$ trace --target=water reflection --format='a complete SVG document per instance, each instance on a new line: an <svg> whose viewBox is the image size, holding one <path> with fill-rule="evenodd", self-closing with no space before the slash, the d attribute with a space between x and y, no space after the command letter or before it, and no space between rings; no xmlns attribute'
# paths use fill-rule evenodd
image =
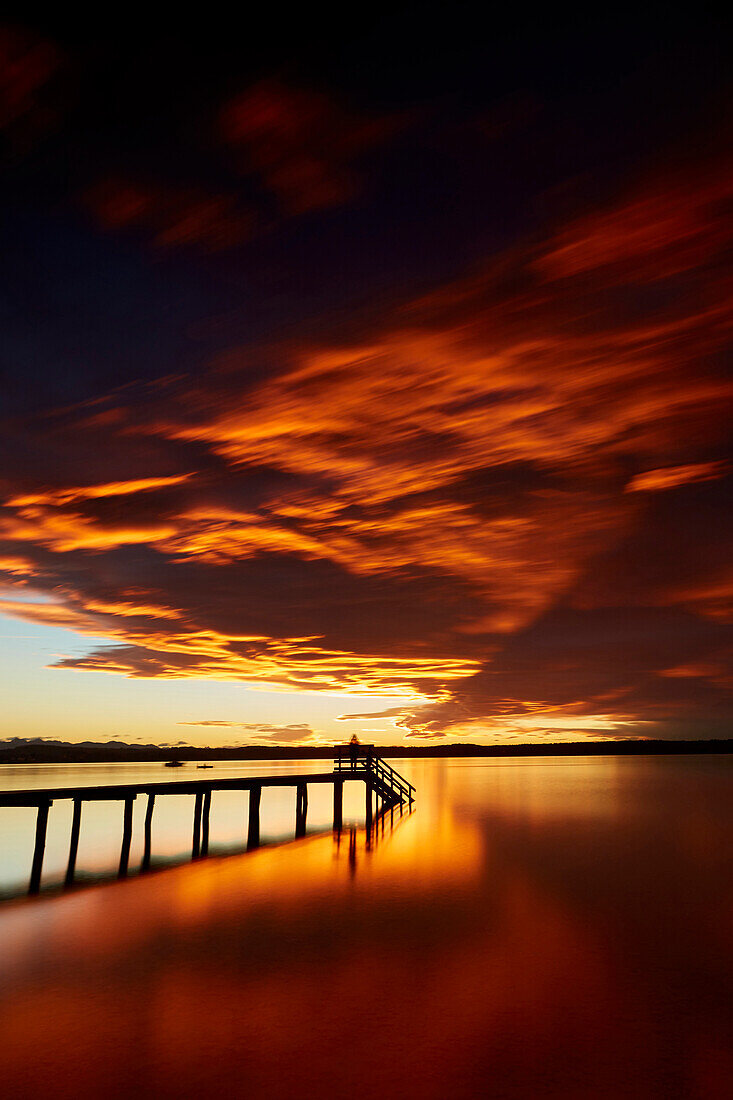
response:
<svg viewBox="0 0 733 1100"><path fill-rule="evenodd" d="M528 761L517 767L431 761L397 765L419 789L416 812L369 838L359 827L228 858L210 858L159 875L36 901L11 903L0 910L0 1042L7 1095L95 1096L108 1090L174 1097L217 1093L254 1096L558 1097L713 1098L727 1096L730 1077L730 924L733 913L729 850L731 770L725 759Z"/></svg>

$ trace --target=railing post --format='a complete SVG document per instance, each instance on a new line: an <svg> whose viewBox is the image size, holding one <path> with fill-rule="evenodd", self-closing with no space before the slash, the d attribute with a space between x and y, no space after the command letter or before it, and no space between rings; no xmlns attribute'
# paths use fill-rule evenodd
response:
<svg viewBox="0 0 733 1100"><path fill-rule="evenodd" d="M260 805L262 789L261 784L255 784L250 788L249 803L249 816L247 849L250 850L258 847L260 842Z"/></svg>
<svg viewBox="0 0 733 1100"><path fill-rule="evenodd" d="M48 816L51 800L38 803L35 839L34 853L28 892L32 894L38 894L40 887L43 861L44 857Z"/></svg>
<svg viewBox="0 0 733 1100"><path fill-rule="evenodd" d="M73 884L75 872L80 830L82 803L80 798L74 798L73 803L73 813L69 852L65 881L65 886L69 886Z"/></svg>

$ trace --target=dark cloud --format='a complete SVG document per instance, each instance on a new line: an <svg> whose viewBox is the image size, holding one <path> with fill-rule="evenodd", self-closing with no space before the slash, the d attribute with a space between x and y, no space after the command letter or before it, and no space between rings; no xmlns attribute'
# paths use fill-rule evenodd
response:
<svg viewBox="0 0 733 1100"><path fill-rule="evenodd" d="M114 231L134 229L141 231L156 249L191 247L214 252L238 246L250 239L256 229L257 216L236 193L208 191L196 186L185 187L155 180L117 178L107 179L88 188L83 196L83 203L103 229Z"/></svg>
<svg viewBox="0 0 733 1100"><path fill-rule="evenodd" d="M518 723L534 735L560 732L617 736L614 721L625 735L683 737L724 736L731 723L730 661L733 654L733 626L670 608L619 607L581 611L568 608L556 608L510 638L481 672L455 685L443 701L414 708L403 708L397 724L418 736L440 736L457 729L501 734ZM372 718L400 715L400 708L391 708ZM585 716L597 716L601 723L585 723ZM543 732L547 717L553 720Z"/></svg>
<svg viewBox="0 0 733 1100"><path fill-rule="evenodd" d="M399 119L353 114L324 94L309 89L293 87L276 80L266 80L252 86L224 105L220 115L221 140L236 154L241 171L255 173L262 188L274 197L283 212L292 215L339 205L351 200L359 190L359 179L354 163L367 152L394 135L401 125Z"/></svg>
<svg viewBox="0 0 733 1100"><path fill-rule="evenodd" d="M1 26L0 32L0 128L10 140L15 153L23 152L59 120L58 88L54 97L52 85L64 66L63 53L55 43L29 29L19 27Z"/></svg>

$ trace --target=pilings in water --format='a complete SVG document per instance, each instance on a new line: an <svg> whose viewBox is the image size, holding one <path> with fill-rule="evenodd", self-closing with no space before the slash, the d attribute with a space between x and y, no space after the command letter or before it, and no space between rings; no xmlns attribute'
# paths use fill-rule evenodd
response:
<svg viewBox="0 0 733 1100"><path fill-rule="evenodd" d="M260 839L260 807L262 788L262 784L257 784L250 789L249 804L249 818L248 827L247 850L251 850L259 847Z"/></svg>
<svg viewBox="0 0 733 1100"><path fill-rule="evenodd" d="M35 894L39 893L45 848L48 816L51 800L39 802L37 813L34 853L29 886L29 894Z"/></svg>
<svg viewBox="0 0 733 1100"><path fill-rule="evenodd" d="M306 830L306 822L308 802L307 783L303 782L297 785L296 806L296 817L295 834L296 838L304 837Z"/></svg>
<svg viewBox="0 0 733 1100"><path fill-rule="evenodd" d="M73 885L76 863L80 831L82 802L80 798L73 799L73 812L68 861L65 879L65 886Z"/></svg>
<svg viewBox="0 0 733 1100"><path fill-rule="evenodd" d="M128 795L124 801L123 830L122 846L121 849L118 877L122 878L126 877L128 871L129 857L132 835L133 806L136 795Z"/></svg>
<svg viewBox="0 0 733 1100"><path fill-rule="evenodd" d="M201 844L201 855L205 857L208 853L209 839L209 823L211 799L211 790L205 790L203 797L202 837Z"/></svg>
<svg viewBox="0 0 733 1100"><path fill-rule="evenodd" d="M203 801L203 794L200 790L195 796L193 831L192 850L192 859L199 858L201 847L201 829Z"/></svg>
<svg viewBox="0 0 733 1100"><path fill-rule="evenodd" d="M334 804L333 829L339 831L343 826L343 790L344 782L343 778L339 777L334 779Z"/></svg>
<svg viewBox="0 0 733 1100"><path fill-rule="evenodd" d="M366 783L366 823L367 833L371 832L373 818L372 813L373 793L371 784L368 779Z"/></svg>
<svg viewBox="0 0 733 1100"><path fill-rule="evenodd" d="M142 870L148 870L150 866L152 842L152 821L155 803L155 793L149 792L147 796L147 803L144 827L144 849L141 867Z"/></svg>

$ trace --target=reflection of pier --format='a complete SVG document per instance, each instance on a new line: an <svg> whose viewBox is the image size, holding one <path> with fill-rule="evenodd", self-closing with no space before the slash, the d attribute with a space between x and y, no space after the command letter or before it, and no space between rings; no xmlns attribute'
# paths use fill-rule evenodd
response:
<svg viewBox="0 0 733 1100"><path fill-rule="evenodd" d="M346 854L352 876L357 873L357 867L362 856L368 857L386 841L392 838L397 828L412 812L412 802L407 805L399 803L376 814L371 829L361 830L352 825L348 827L347 845L343 844L346 830L338 829L333 834L336 853L338 857Z"/></svg>
<svg viewBox="0 0 733 1100"><path fill-rule="evenodd" d="M217 791L249 791L247 850L258 848L260 843L260 806L263 787L294 787L296 792L295 838L303 837L306 832L309 784L328 784L333 785L333 829L339 832L343 825L343 791L346 782L364 782L366 795L365 817L368 837L372 835L374 825L388 810L413 804L415 789L369 746L349 746L338 751L332 772L325 773L263 776L231 779L157 782L89 787L63 788L0 792L0 807L27 806L37 808L35 843L28 893L34 894L40 891L49 810L54 801L68 799L74 801L68 860L64 884L73 885L80 834L83 803L93 801L120 801L124 803L122 840L118 877L123 878L127 875L132 841L134 803L139 795L147 795L141 870L149 870L152 851L152 824L156 798L167 794L194 795L192 858L207 856L209 847L209 822L212 794Z"/></svg>

